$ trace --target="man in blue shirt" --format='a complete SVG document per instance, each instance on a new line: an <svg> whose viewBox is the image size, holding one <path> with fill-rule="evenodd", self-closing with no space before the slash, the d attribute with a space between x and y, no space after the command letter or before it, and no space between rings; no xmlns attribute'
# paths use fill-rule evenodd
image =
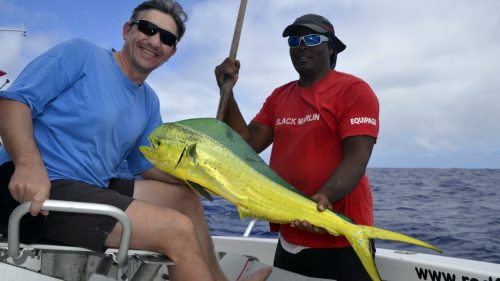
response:
<svg viewBox="0 0 500 281"><path fill-rule="evenodd" d="M0 93L0 134L4 143L0 148L0 228L3 232L10 212L21 202L31 201L31 221L22 224L21 232L31 234L25 241L49 240L64 244L84 247L99 251L119 245L121 227L113 218L83 214L79 215L41 211L42 203L48 199L101 203L115 206L125 211L131 220L133 228L130 248L163 252L177 264L170 270L171 280L226 280L217 262L199 197L177 179L154 168L139 152L138 147L148 144L147 137L153 129L162 123L158 96L145 81L149 74L175 54L177 43L184 34L186 15L180 5L172 0L148 0L135 7L130 20L123 25L124 46L120 51L106 50L86 40L75 39L64 42L52 48L29 64L7 91ZM142 180L119 179L117 170L125 161L133 174L142 176ZM270 273L266 270L258 273L247 280L262 280Z"/></svg>

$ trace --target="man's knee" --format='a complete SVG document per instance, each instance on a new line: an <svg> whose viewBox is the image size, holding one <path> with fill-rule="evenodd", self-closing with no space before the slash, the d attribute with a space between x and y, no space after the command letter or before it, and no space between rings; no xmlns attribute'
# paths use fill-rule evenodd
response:
<svg viewBox="0 0 500 281"><path fill-rule="evenodd" d="M176 215L167 220L162 221L159 229L157 233L157 240L163 252L174 260L183 255L196 249L195 245L197 245L198 241L195 230L194 224L190 218L180 213L176 213ZM161 235L163 233L166 235Z"/></svg>
<svg viewBox="0 0 500 281"><path fill-rule="evenodd" d="M132 224L139 226L143 226L151 231L155 231L154 236L161 236L161 234L181 237L194 235L194 230L195 228L191 219L183 213L171 208L158 206L138 201L134 201L135 204L131 204L132 209L127 209L127 213L130 213L128 217L135 218ZM148 226L143 225L144 223Z"/></svg>
<svg viewBox="0 0 500 281"><path fill-rule="evenodd" d="M194 225L190 218L180 212L173 209L162 207L139 200L134 200L127 209L126 212L131 220L133 232L132 239L132 245L141 249L148 245L152 246L157 250L159 248L163 249L170 247L174 244L183 243L184 240L191 242L196 238ZM121 233L121 225L117 223L106 240L106 245L115 246L119 241ZM184 237L177 243L177 237ZM175 239L175 243L171 242Z"/></svg>
<svg viewBox="0 0 500 281"><path fill-rule="evenodd" d="M193 223L191 219L185 215L178 213L178 214L175 218L175 222L171 225L167 225L166 227L174 228L178 233L179 235L183 235L182 238L184 235L189 236L194 235L195 231L195 229Z"/></svg>

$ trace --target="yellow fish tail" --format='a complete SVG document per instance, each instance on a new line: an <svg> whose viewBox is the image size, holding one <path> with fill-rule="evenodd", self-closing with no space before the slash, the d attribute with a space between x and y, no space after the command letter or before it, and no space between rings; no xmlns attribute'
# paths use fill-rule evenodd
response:
<svg viewBox="0 0 500 281"><path fill-rule="evenodd" d="M366 233L369 238L376 238L386 240L390 240L403 242L413 244L420 246L442 253L442 250L428 243L402 234L379 228L375 227L363 226L358 226L363 229L362 231Z"/></svg>
<svg viewBox="0 0 500 281"><path fill-rule="evenodd" d="M346 233L344 234L347 239L355 251L368 274L374 281L381 281L381 279L375 264L372 254L370 244L370 238L363 229L365 227L359 227L353 224L353 231L350 231L350 234Z"/></svg>
<svg viewBox="0 0 500 281"><path fill-rule="evenodd" d="M350 243L357 254L370 277L375 281L379 281L381 280L370 250L370 240L376 238L380 239L404 242L417 245L431 249L441 253L442 251L438 248L428 243L405 235L382 229L375 227L355 225L352 225L352 230L348 233L344 233L344 235Z"/></svg>

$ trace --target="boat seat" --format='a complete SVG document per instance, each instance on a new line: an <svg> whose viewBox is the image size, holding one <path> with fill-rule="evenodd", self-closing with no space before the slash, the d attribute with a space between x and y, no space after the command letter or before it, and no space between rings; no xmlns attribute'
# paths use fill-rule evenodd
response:
<svg viewBox="0 0 500 281"><path fill-rule="evenodd" d="M19 221L29 210L31 203L26 202L17 207L10 217L7 237L0 235L0 276L5 280L27 281L32 280L49 281L56 280L79 281L142 280L146 281L153 280L159 275L169 274L165 265L174 265L172 261L163 255L155 252L139 250L129 250L128 246L130 241L131 231L131 224L126 214L120 209L110 206L101 204L48 200L42 206L43 210L67 212L100 214L114 217L121 223L123 230L119 249L109 249L104 253L98 253L85 248L55 245L39 244L19 244Z"/></svg>
<svg viewBox="0 0 500 281"><path fill-rule="evenodd" d="M240 280L247 276L248 276L262 268L270 266L259 262L259 261L254 258L234 253L228 253L220 260L220 264L222 269L230 281L231 280ZM272 267L272 272L266 280L267 281L281 281L285 280L290 281L330 281L334 279L328 279L314 278L305 276L287 271L276 267Z"/></svg>

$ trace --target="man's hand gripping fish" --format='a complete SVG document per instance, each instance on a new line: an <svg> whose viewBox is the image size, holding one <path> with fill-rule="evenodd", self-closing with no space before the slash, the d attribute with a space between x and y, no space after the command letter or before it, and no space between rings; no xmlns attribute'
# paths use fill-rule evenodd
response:
<svg viewBox="0 0 500 281"><path fill-rule="evenodd" d="M415 244L441 252L438 248L425 242L397 233L378 228L353 224L346 218L329 210L322 212L317 211L317 203L302 194L270 169L267 165L239 135L227 125L215 119L206 118L186 120L161 125L149 136L151 147L141 146L140 150L154 166L178 178L207 198L211 199L210 193L220 196L236 205L241 218L251 217L277 223L290 223L296 220L305 220L316 226L326 229L331 235L344 235L352 246L373 280L381 280L370 252L369 239L374 238L393 240Z"/></svg>

